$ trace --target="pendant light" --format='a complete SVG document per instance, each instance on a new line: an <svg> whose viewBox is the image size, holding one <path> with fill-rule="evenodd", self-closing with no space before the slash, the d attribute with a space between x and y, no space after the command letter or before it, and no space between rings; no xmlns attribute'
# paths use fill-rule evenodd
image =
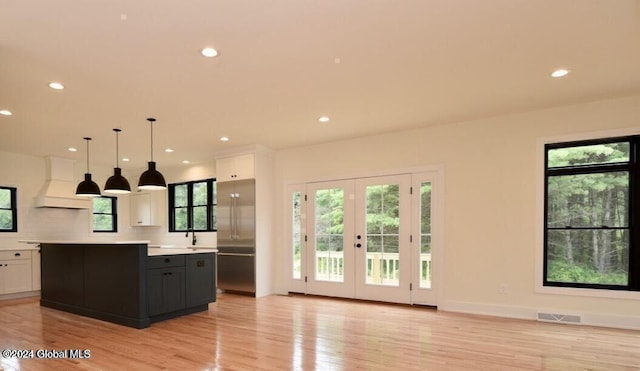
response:
<svg viewBox="0 0 640 371"><path fill-rule="evenodd" d="M114 169L114 175L109 178L108 179L105 184L104 191L105 193L116 194L126 194L131 192L131 188L129 183L127 179L121 175L121 168L119 168L119 148L118 135L121 129L114 128L113 130L116 134L116 166Z"/></svg>
<svg viewBox="0 0 640 371"><path fill-rule="evenodd" d="M164 178L162 174L156 170L156 164L153 160L153 123L157 120L154 118L147 118L147 121L149 121L151 129L151 161L148 162L148 170L147 170L141 174L138 184L138 189L149 190L157 190L166 189L166 183Z"/></svg>
<svg viewBox="0 0 640 371"><path fill-rule="evenodd" d="M92 181L91 174L89 171L89 142L91 139L89 136L84 138L87 144L87 171L84 175L84 179L77 187L76 192L76 196L91 197L96 197L101 195L99 187L96 183Z"/></svg>

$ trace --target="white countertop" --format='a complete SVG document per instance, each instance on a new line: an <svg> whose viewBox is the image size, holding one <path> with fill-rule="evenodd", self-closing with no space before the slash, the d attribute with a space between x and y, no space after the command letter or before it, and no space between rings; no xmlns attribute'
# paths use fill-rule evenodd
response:
<svg viewBox="0 0 640 371"><path fill-rule="evenodd" d="M218 249L214 247L199 246L191 247L177 247L173 248L159 247L151 247L151 245L148 249L148 256L171 255L191 254L204 253L217 253Z"/></svg>
<svg viewBox="0 0 640 371"><path fill-rule="evenodd" d="M76 240L59 241L49 240L20 240L19 242L27 245L23 247L18 247L0 248L0 251L33 250L38 250L39 246L36 245L43 243L48 244L69 244L73 245L78 244L87 245L110 244L118 245L119 244L148 244L147 256L172 255L207 253L217 253L218 251L217 246L207 245L187 245L183 246L177 245L160 245L150 244L150 241L146 240L120 241L104 241L86 240L82 241Z"/></svg>
<svg viewBox="0 0 640 371"><path fill-rule="evenodd" d="M0 251L19 251L32 250L36 251L39 250L39 246L31 245L26 245L28 246L16 247L0 247Z"/></svg>
<svg viewBox="0 0 640 371"><path fill-rule="evenodd" d="M95 244L148 244L151 242L148 240L133 240L129 241L123 240L110 241L88 240L19 240L18 242L22 243L31 244L38 244L42 243L51 244L88 244L86 245Z"/></svg>

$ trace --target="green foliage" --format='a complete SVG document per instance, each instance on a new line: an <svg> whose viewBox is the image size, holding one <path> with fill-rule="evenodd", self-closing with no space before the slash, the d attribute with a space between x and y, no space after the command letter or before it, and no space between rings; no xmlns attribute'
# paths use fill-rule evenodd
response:
<svg viewBox="0 0 640 371"><path fill-rule="evenodd" d="M11 195L12 189L2 188L0 191L0 230L11 230L13 227L13 213L11 209L16 206L11 204Z"/></svg>
<svg viewBox="0 0 640 371"><path fill-rule="evenodd" d="M589 171L584 173L552 175L547 178L547 228L553 228L547 232L548 279L552 281L597 284L626 284L626 273L619 273L628 270L629 224L628 208L629 204L629 172L624 171L593 173ZM600 164L629 162L629 142L553 149L548 151L548 168L588 166L592 168ZM618 228L620 229L602 229L602 227Z"/></svg>
<svg viewBox="0 0 640 371"><path fill-rule="evenodd" d="M13 226L12 211L10 210L0 210L0 230L4 229L5 230L11 230Z"/></svg>
<svg viewBox="0 0 640 371"><path fill-rule="evenodd" d="M93 209L93 231L114 231L113 204L112 197L102 197L96 197L92 199Z"/></svg>
<svg viewBox="0 0 640 371"><path fill-rule="evenodd" d="M628 285L628 274L624 271L617 271L603 274L599 272L591 266L582 264L578 265L571 265L564 261L550 260L548 264L548 270L547 279L553 282L576 283L598 284L617 285Z"/></svg>
<svg viewBox="0 0 640 371"><path fill-rule="evenodd" d="M630 151L628 142L613 143L553 149L548 152L548 168L596 164L628 162L630 157L629 155Z"/></svg>
<svg viewBox="0 0 640 371"><path fill-rule="evenodd" d="M316 192L315 206L316 228L316 235L342 235L344 230L344 189L323 189Z"/></svg>

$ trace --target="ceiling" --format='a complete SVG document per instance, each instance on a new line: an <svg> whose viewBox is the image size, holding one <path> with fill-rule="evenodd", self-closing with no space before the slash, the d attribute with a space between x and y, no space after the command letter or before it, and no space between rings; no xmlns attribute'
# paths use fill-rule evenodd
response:
<svg viewBox="0 0 640 371"><path fill-rule="evenodd" d="M39 156L55 155L85 161L86 149L83 137L91 136L91 164L115 167L115 128L120 128L120 156L132 159L119 165L124 169L145 168L151 151L148 117L155 117L153 154L159 168L212 160L215 152L238 146L261 144L276 150L374 134L640 93L640 0L216 0L171 1L167 0L0 0L0 108L12 111L12 116L0 116L0 150ZM221 53L217 58L204 58L199 51L209 45ZM551 78L550 73L560 67L572 71L564 78ZM54 80L66 86L61 92L47 87ZM323 114L331 118L326 124L317 120ZM230 142L219 142L220 136L229 136ZM77 147L79 152L68 152L67 147ZM169 146L174 153L163 152Z"/></svg>

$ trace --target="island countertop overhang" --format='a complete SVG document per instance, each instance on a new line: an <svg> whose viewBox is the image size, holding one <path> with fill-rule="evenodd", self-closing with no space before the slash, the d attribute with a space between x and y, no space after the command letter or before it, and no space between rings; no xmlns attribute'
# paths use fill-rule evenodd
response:
<svg viewBox="0 0 640 371"><path fill-rule="evenodd" d="M78 240L74 241L48 240L20 240L19 242L27 244L78 245L112 245L147 245L147 256L172 255L178 255L204 253L217 253L218 251L217 247L208 245L187 245L183 246L171 245L162 245L152 244L147 240L135 240L127 241L123 240L119 241L82 241Z"/></svg>

